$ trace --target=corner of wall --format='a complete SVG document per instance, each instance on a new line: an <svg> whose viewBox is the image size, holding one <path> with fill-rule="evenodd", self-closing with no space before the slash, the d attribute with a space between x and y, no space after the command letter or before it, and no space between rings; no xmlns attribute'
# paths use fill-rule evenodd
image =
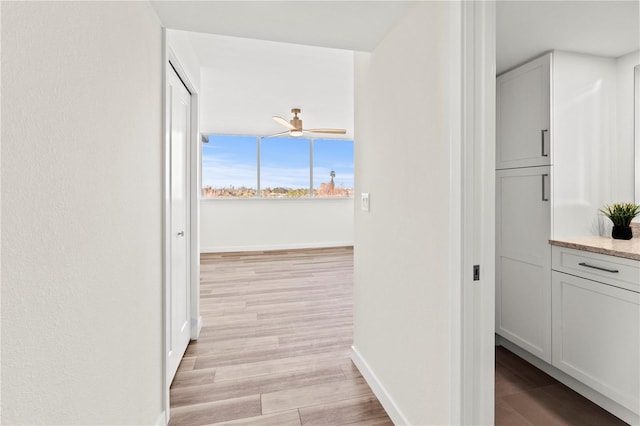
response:
<svg viewBox="0 0 640 426"><path fill-rule="evenodd" d="M388 391L373 371L370 366L355 346L352 346L352 353L351 358L365 380L376 396L379 401L395 425L408 425L410 424L393 399Z"/></svg>

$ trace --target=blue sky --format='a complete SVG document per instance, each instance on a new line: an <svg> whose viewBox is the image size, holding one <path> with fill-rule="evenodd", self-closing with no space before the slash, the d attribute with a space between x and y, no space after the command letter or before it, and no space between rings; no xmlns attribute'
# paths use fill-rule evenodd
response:
<svg viewBox="0 0 640 426"><path fill-rule="evenodd" d="M229 136L211 135L209 144L203 144L202 173L202 187L211 186L217 188L233 186L238 187L242 186L255 188L257 180L257 141L255 136ZM263 138L261 146L261 187L307 188L309 184L309 139L303 138L279 137L275 138ZM321 182L329 182L331 170L336 172L335 182L337 187L353 188L353 141L322 139L314 139L314 187L318 187Z"/></svg>

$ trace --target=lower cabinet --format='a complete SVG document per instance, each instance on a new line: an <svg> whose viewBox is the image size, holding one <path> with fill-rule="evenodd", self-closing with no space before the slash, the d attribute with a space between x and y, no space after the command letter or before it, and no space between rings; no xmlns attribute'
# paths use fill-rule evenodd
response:
<svg viewBox="0 0 640 426"><path fill-rule="evenodd" d="M640 294L635 292L553 270L552 275L552 365L630 410L636 413L640 413Z"/></svg>
<svg viewBox="0 0 640 426"><path fill-rule="evenodd" d="M530 361L622 419L632 424L640 424L640 261L557 246L551 246L551 272L545 277L529 277L523 273L510 273L506 256L498 257L498 264L503 268L496 271L497 313L496 334L533 356ZM570 381L563 381L562 376L570 376Z"/></svg>
<svg viewBox="0 0 640 426"><path fill-rule="evenodd" d="M550 224L551 216L549 202L548 178L551 173L551 167L530 167L517 169L501 170L496 171L496 303L495 307L496 321L495 331L499 335L546 362L551 362L551 247L549 243Z"/></svg>

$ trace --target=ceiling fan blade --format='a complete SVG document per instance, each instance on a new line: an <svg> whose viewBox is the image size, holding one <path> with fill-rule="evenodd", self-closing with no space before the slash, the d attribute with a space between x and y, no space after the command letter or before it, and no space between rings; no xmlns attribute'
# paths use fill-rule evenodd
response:
<svg viewBox="0 0 640 426"><path fill-rule="evenodd" d="M344 129L324 129L320 128L322 129L302 129L305 131L312 133L320 133L339 134L346 134L346 130Z"/></svg>
<svg viewBox="0 0 640 426"><path fill-rule="evenodd" d="M291 130L295 130L295 127L290 123L286 120L278 116L273 116L272 119L278 123L282 125Z"/></svg>
<svg viewBox="0 0 640 426"><path fill-rule="evenodd" d="M287 134L290 134L290 131L287 130L287 131L282 132L270 135L264 136L266 138L280 136Z"/></svg>

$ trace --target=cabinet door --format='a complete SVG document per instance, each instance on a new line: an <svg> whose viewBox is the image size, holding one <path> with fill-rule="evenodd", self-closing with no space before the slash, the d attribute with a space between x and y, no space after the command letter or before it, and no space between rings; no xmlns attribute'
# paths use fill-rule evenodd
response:
<svg viewBox="0 0 640 426"><path fill-rule="evenodd" d="M563 273L553 271L553 349L552 364L561 370L622 405L638 415L640 411L640 294L638 293Z"/></svg>
<svg viewBox="0 0 640 426"><path fill-rule="evenodd" d="M549 183L550 167L533 167L531 168L504 170L496 172L497 185L496 196L496 333L547 362L551 362L551 252L549 242L550 228Z"/></svg>
<svg viewBox="0 0 640 426"><path fill-rule="evenodd" d="M552 164L550 160L551 128L551 54L547 54L520 67L499 76L496 83L497 94L496 105L497 122L496 135L497 142L496 151L496 169L548 165Z"/></svg>

